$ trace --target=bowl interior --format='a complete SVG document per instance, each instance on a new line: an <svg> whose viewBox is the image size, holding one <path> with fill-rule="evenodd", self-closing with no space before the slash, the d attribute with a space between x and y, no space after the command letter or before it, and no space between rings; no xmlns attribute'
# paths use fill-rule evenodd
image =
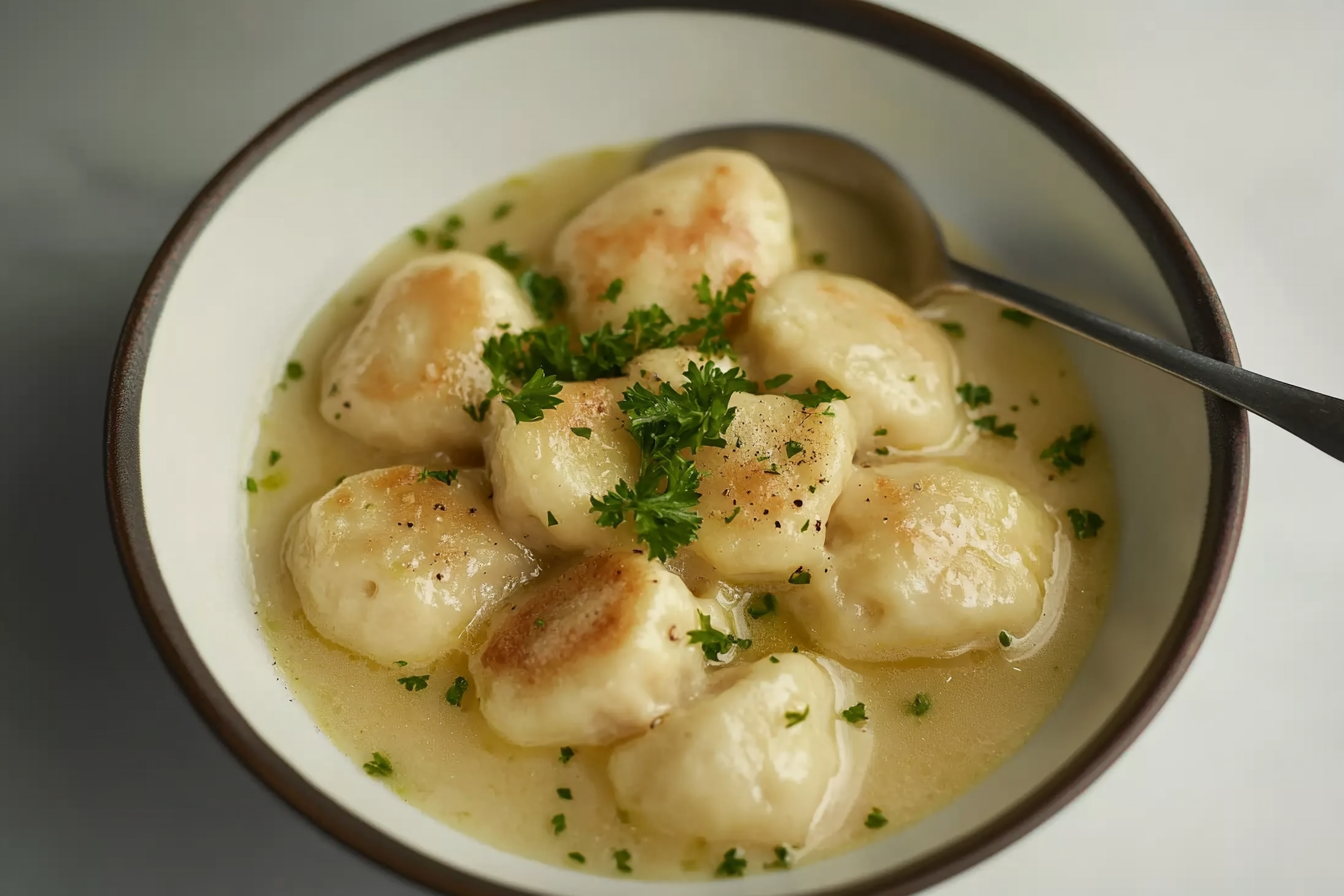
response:
<svg viewBox="0 0 1344 896"><path fill-rule="evenodd" d="M139 460L144 516L158 569L187 639L220 690L264 744L319 791L356 818L432 859L506 886L549 893L614 895L686 888L597 878L531 862L487 848L422 815L337 752L277 677L255 619L244 538L245 500L240 486L264 401L311 314L391 235L450 200L559 154L719 124L757 120L809 124L852 136L895 159L934 209L994 259L999 270L1166 337L1186 342L1181 312L1142 242L1115 204L1071 157L1018 113L960 80L871 43L787 22L705 11L631 11L557 20L499 33L412 60L274 135L274 149L228 176L227 191L171 274L146 363L139 415ZM1095 737L1135 688L1174 620L1197 560L1210 484L1209 422L1200 393L1117 355L1073 339L1070 346L1097 404L1119 481L1123 537L1110 612L1084 668L1062 704L1028 745L977 787L935 815L872 846L784 875L705 883L724 893L811 892L910 866L1014 809Z"/></svg>

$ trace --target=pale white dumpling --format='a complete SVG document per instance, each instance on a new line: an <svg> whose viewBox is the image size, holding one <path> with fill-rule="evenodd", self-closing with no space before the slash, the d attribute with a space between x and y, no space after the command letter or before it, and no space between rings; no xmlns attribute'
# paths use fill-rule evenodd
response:
<svg viewBox="0 0 1344 896"><path fill-rule="evenodd" d="M648 351L636 356L625 366L625 371L631 382L637 380L656 393L662 382L667 382L674 388L681 391L686 381L685 373L691 363L700 368L712 365L726 371L737 365L725 358L705 356L694 348L679 346Z"/></svg>
<svg viewBox="0 0 1344 896"><path fill-rule="evenodd" d="M718 690L669 715L659 727L614 750L608 767L618 805L643 823L669 834L745 844L802 846L822 818L843 814L854 790L841 777L861 777L866 734L839 720L836 681L815 660L800 654L780 653L777 663L762 659L748 665L727 668L715 676Z"/></svg>
<svg viewBox="0 0 1344 896"><path fill-rule="evenodd" d="M450 484L422 474L422 468L406 465L349 476L327 494L299 512L290 524L283 552L306 616L317 631L329 640L383 664L430 662L457 646L464 629L480 609L490 606L517 584L537 574L538 566L526 551L509 540L499 526L489 500L489 485L481 471L464 471Z"/></svg>
<svg viewBox="0 0 1344 896"><path fill-rule="evenodd" d="M751 272L762 286L795 266L790 207L782 186L759 158L740 151L707 149L680 156L620 182L581 211L559 234L553 251L556 267L568 290L568 312L584 331L608 322L620 326L631 310L659 304L678 324L703 313L693 286L706 274L713 290L723 289L743 274ZM614 303L602 298L610 285L619 278L624 286Z"/></svg>
<svg viewBox="0 0 1344 896"><path fill-rule="evenodd" d="M819 379L848 394L861 450L882 446L914 450L948 443L967 422L957 402L955 354L946 336L895 296L863 280L807 269L781 278L755 300L740 348L749 356L759 376L764 378L785 373L794 374L790 387L809 385Z"/></svg>
<svg viewBox="0 0 1344 896"><path fill-rule="evenodd" d="M698 538L688 549L712 565L718 575L734 578L785 578L800 566L811 566L820 560L830 510L851 473L855 444L854 428L846 402L834 402L810 409L785 396L737 393L729 400L735 416L724 436L726 448L704 447L694 457L701 475L699 513L703 519Z"/></svg>
<svg viewBox="0 0 1344 896"><path fill-rule="evenodd" d="M516 596L493 620L489 640L470 663L486 721L506 739L523 746L605 744L645 730L700 690L705 680L704 652L686 634L698 627L695 599L678 577L640 551L622 550L596 555Z"/></svg>
<svg viewBox="0 0 1344 896"><path fill-rule="evenodd" d="M827 543L829 558L822 570L812 569L811 583L787 589L780 601L827 653L853 660L886 661L912 656L937 657L995 645L1001 630L1016 638L1026 634L1042 615L1045 583L1054 570L1057 521L1036 501L999 479L951 466L929 463L912 463L857 470L832 510Z"/></svg>
<svg viewBox="0 0 1344 896"><path fill-rule="evenodd" d="M471 418L465 408L478 406L491 386L491 375L481 360L482 345L506 323L516 331L537 325L537 318L512 275L494 262L476 254L454 251L414 260L385 281L368 310L346 340L329 355L323 371L321 413L326 421L372 446L401 451L443 450L450 453L478 451L484 432L483 424Z"/></svg>
<svg viewBox="0 0 1344 896"><path fill-rule="evenodd" d="M626 416L618 407L621 383L615 379L563 384L560 406L545 411L540 421L518 423L510 409L497 401L489 413L485 457L495 491L495 508L507 532L531 549L591 550L609 547L628 540L630 526L613 529L597 526L597 515L590 512L592 496L603 496L623 479L632 483L639 477L640 450L626 428Z"/></svg>

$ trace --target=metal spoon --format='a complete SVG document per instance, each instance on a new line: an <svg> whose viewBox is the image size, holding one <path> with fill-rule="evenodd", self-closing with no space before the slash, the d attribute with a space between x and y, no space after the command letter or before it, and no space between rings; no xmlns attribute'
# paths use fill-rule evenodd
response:
<svg viewBox="0 0 1344 896"><path fill-rule="evenodd" d="M908 265L885 286L917 305L942 287L963 286L1154 366L1237 405L1281 427L1339 460L1344 460L1344 401L1285 383L1213 359L1130 328L1029 287L962 263L949 256L939 227L918 194L890 163L865 147L838 135L786 125L753 125L702 130L674 136L657 143L644 158L645 167L696 149L711 147L733 148L751 152L777 170L791 171L866 199L889 222L894 242L904 247Z"/></svg>

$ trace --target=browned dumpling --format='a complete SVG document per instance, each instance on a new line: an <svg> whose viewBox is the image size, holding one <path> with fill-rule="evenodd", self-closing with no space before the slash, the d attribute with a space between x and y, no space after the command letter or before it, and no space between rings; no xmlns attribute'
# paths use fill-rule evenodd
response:
<svg viewBox="0 0 1344 896"><path fill-rule="evenodd" d="M408 465L350 475L328 493L299 512L290 524L284 554L305 613L316 630L331 641L383 664L431 662L457 646L466 627L481 608L492 605L516 585L536 575L539 568L529 553L510 540L499 527L489 499L489 485L481 471L464 471L450 484L424 474L423 468Z"/></svg>
<svg viewBox="0 0 1344 896"><path fill-rule="evenodd" d="M470 663L479 690L482 714L492 727L511 742L527 746L609 743L644 730L700 690L705 677L703 651L686 636L699 625L694 598L679 578L639 550L621 550L599 554L519 594L493 619L488 642Z"/></svg>
<svg viewBox="0 0 1344 896"><path fill-rule="evenodd" d="M620 182L581 211L558 235L553 256L569 293L569 313L583 330L595 329L607 321L618 327L632 310L658 304L678 323L703 313L693 287L706 274L713 290L724 289L743 274L752 273L762 286L794 267L795 257L789 202L780 183L758 157L738 151L707 149L677 157ZM614 303L603 296L617 278L624 284Z"/></svg>
<svg viewBox="0 0 1344 896"><path fill-rule="evenodd" d="M321 414L326 421L368 444L391 450L414 451L478 452L484 433L484 424L472 419L466 408L477 408L491 386L491 376L481 359L482 344L504 325L521 330L538 324L533 310L511 274L486 257L466 252L454 251L416 259L388 278L349 337L329 356L323 372Z"/></svg>

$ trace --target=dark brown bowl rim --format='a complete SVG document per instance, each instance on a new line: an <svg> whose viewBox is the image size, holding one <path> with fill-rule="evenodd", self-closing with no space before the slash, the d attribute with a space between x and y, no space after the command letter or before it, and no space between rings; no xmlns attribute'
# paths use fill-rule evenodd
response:
<svg viewBox="0 0 1344 896"><path fill-rule="evenodd" d="M1215 290L1185 234L1150 185L1109 140L1063 100L1017 68L964 39L906 15L857 0L537 0L462 20L401 44L336 77L290 108L237 153L190 203L153 259L130 309L117 350L109 391L105 438L106 488L118 549L140 613L160 653L197 710L244 765L313 823L350 847L410 879L453 896L520 896L521 891L477 878L424 856L355 817L312 785L270 749L223 694L188 637L159 572L146 525L140 482L138 421L146 361L161 309L185 256L224 200L270 152L327 107L396 69L446 49L517 28L588 14L630 10L715 11L788 21L862 40L918 61L974 87L1016 111L1061 147L1115 202L1144 243L1176 301L1194 349L1219 360L1237 363L1237 349ZM1211 474L1205 525L1190 581L1169 631L1137 684L1099 732L1051 777L1007 811L960 838L892 872L830 890L836 896L897 896L912 893L969 867L1023 836L1081 792L1133 742L1173 691L1204 638L1225 587L1243 520L1249 455L1246 413L1211 397L1206 403L1211 451Z"/></svg>

